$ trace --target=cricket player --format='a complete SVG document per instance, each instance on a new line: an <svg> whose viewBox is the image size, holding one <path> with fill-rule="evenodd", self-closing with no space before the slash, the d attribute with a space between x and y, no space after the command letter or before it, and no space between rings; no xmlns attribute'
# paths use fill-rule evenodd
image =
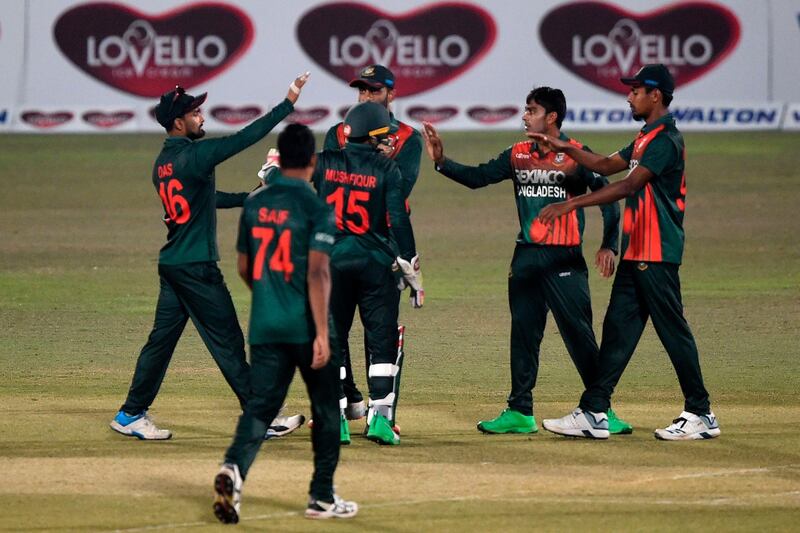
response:
<svg viewBox="0 0 800 533"><path fill-rule="evenodd" d="M329 267L329 255L334 242L333 216L330 209L315 193L308 182L316 161L314 136L306 126L291 123L279 136L280 169L267 186L256 190L246 200L240 221L237 244L239 274L253 293L248 340L251 348L252 392L240 417L232 443L225 455L224 463L214 482L215 499L213 508L216 516L223 523L239 522L242 485L261 445L268 424L278 412L286 396L296 369L300 371L308 391L315 423L312 433L314 469L305 516L309 518L350 518L358 512L357 504L343 500L334 493L333 478L339 455L338 367L330 363L328 310L331 281Z"/></svg>
<svg viewBox="0 0 800 533"><path fill-rule="evenodd" d="M390 104L394 101L396 86L394 73L384 66L375 64L368 66L361 70L358 77L350 81L350 86L358 89L358 102L375 102L389 110L390 120L390 129L384 140L378 147L383 154L392 159L397 165L402 177L402 186L406 209L410 215L409 197L418 178L423 141L419 132L409 125L398 120L390 110ZM355 384L352 371L349 346L345 339L342 351L344 358L343 386L347 401L345 415L348 420L356 420L362 418L366 412L362 394ZM344 122L340 122L329 129L325 137L324 150L334 150L344 148L347 140L344 130ZM412 287L410 291L410 301L413 308L421 308L424 301L424 290L417 291ZM367 373L369 368L368 340L365 338L365 356ZM399 334L402 338L406 332L402 326ZM404 288L402 281L399 290Z"/></svg>
<svg viewBox="0 0 800 533"><path fill-rule="evenodd" d="M547 206L538 214L541 224L550 224L583 207L626 199L623 219L622 258L614 283L604 322L598 373L586 386L578 407L564 418L543 420L544 429L563 435L602 439L609 437L609 424L606 415L612 393L633 353L648 319L652 317L653 325L674 366L685 400L683 412L667 427L655 430L655 438L663 440L684 440L707 439L719 436L720 430L704 385L695 341L684 315L678 273L682 258L684 243L683 221L686 203L685 154L684 141L668 108L673 98L674 79L664 64L647 64L631 78L622 78L621 82L631 87L627 99L634 118L645 123L635 140L619 151L606 157L583 151L550 135L536 134L533 139L552 150L562 152L593 171L609 175L628 169L627 177L602 189Z"/></svg>
<svg viewBox="0 0 800 533"><path fill-rule="evenodd" d="M528 94L522 119L528 140L516 143L488 162L477 166L466 166L445 157L443 144L433 125L425 122L423 134L428 154L435 163L436 170L456 182L474 189L509 179L513 181L520 228L508 278L508 295L512 319L510 356L511 364L511 391L507 400L508 407L495 418L478 422L478 431L490 434L520 433L527 434L539 432L533 410L533 392L538 374L540 345L544 332L548 310L552 312L567 349L584 383L590 383L597 371L598 349L593 330L587 266L581 249L584 215L581 209L543 225L537 218L540 210L550 204L593 190L603 189L608 183L604 176L590 172L562 150L553 150L532 140L533 135L545 132L581 152L590 153L589 148L559 131L566 112L566 102L562 90L539 86ZM614 272L618 235L619 209L617 203L609 202L601 207L604 228L602 244L595 257L595 263L603 277L610 277ZM616 433L632 433L632 427L608 410Z"/></svg>
<svg viewBox="0 0 800 533"><path fill-rule="evenodd" d="M400 293L397 289L399 273L414 290L421 291L421 275L414 239L406 209L401 174L395 162L381 153L380 145L391 130L390 116L385 106L374 102L363 102L353 106L345 117L343 130L347 140L344 148L320 152L312 179L320 197L333 207L336 221L336 242L331 257L332 287L331 310L341 362L357 306L364 328L369 360L368 370L369 401L367 415L367 438L381 444L395 445L400 443L399 433L394 427L403 354L398 348L398 308ZM341 442L349 443L349 430L343 413L341 424ZM342 397L340 406L344 410L349 400Z"/></svg>
<svg viewBox="0 0 800 533"><path fill-rule="evenodd" d="M124 435L146 440L164 440L172 437L171 431L157 427L147 413L157 394L176 346L187 322L190 318L241 405L245 405L250 393L250 370L246 360L243 337L230 294L217 265L219 258L216 236L216 208L241 205L244 195L228 195L216 192L215 167L263 138L290 113L308 77L307 72L293 81L284 100L269 112L235 134L219 138L204 140L204 119L200 106L206 101L207 93L196 96L188 95L181 86L163 95L155 109L156 118L169 134L153 166L152 181L164 207L163 221L167 227L167 241L160 251L158 265L160 288L153 329L139 356L126 400L110 424L112 429ZM298 414L290 419L290 428L283 422L278 423L281 435L303 424Z"/></svg>

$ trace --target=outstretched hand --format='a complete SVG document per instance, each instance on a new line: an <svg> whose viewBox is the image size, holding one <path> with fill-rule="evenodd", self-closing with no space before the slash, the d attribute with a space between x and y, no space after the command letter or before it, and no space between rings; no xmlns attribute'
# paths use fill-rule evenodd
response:
<svg viewBox="0 0 800 533"><path fill-rule="evenodd" d="M422 133L425 143L427 154L435 163L439 164L444 161L444 147L436 129L430 122L423 122L423 129Z"/></svg>
<svg viewBox="0 0 800 533"><path fill-rule="evenodd" d="M552 224L555 219L563 215L568 213L572 210L569 206L568 202L557 202L546 206L540 211L537 218L546 226Z"/></svg>
<svg viewBox="0 0 800 533"><path fill-rule="evenodd" d="M560 152L565 150L571 145L567 142L559 139L542 133L530 133L530 138L537 142L541 147L551 151Z"/></svg>
<svg viewBox="0 0 800 533"><path fill-rule="evenodd" d="M289 87L286 98L294 104L298 99L302 89L305 84L310 76L310 72L307 71L299 76L293 81Z"/></svg>

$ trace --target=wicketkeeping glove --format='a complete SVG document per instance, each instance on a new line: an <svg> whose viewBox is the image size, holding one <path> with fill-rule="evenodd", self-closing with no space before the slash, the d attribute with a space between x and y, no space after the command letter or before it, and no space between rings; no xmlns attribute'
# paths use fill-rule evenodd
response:
<svg viewBox="0 0 800 533"><path fill-rule="evenodd" d="M397 256L396 262L403 276L398 284L398 288L403 289L407 286L410 287L410 302L413 308L421 308L424 303L424 298L425 294L423 286L423 278L420 267L419 255L415 255L409 262Z"/></svg>
<svg viewBox="0 0 800 533"><path fill-rule="evenodd" d="M270 148L266 157L266 161L257 174L259 178L264 185L268 184L270 174L277 171L279 167L279 154L278 150L274 148Z"/></svg>

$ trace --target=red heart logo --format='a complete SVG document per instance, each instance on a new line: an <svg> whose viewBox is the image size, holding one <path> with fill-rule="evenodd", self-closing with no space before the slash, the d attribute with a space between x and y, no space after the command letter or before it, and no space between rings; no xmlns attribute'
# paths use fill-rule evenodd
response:
<svg viewBox="0 0 800 533"><path fill-rule="evenodd" d="M215 77L235 63L249 47L253 38L253 26L246 14L234 6L213 3L189 5L160 15L148 15L119 4L103 3L88 3L71 8L58 18L54 26L54 38L62 53L80 69L102 82L124 92L145 97L156 97L177 85L189 88Z"/></svg>
<svg viewBox="0 0 800 533"><path fill-rule="evenodd" d="M420 122L440 123L450 119L458 114L458 108L450 106L444 106L435 108L424 106L412 106L407 111L408 116L414 120Z"/></svg>
<svg viewBox="0 0 800 533"><path fill-rule="evenodd" d="M618 80L622 77L632 76L646 63L663 63L671 70L678 88L702 76L716 66L735 49L740 37L740 25L735 15L724 6L703 2L683 2L642 14L635 14L613 5L597 2L575 2L553 9L542 20L539 31L542 42L550 54L568 70L594 84L616 93L626 94L629 89ZM569 31L564 30L564 21L568 21Z"/></svg>
<svg viewBox="0 0 800 533"><path fill-rule="evenodd" d="M210 109L210 115L215 119L221 122L232 125L237 125L247 123L257 118L263 114L262 109L257 106L250 106L235 108L224 106L218 106Z"/></svg>
<svg viewBox="0 0 800 533"><path fill-rule="evenodd" d="M66 111L49 112L35 111L29 111L21 113L21 120L35 127L44 129L56 127L72 120L73 116L73 113Z"/></svg>
<svg viewBox="0 0 800 533"><path fill-rule="evenodd" d="M491 16L479 7L461 3L443 3L421 8L399 15L388 14L365 5L344 2L324 5L311 10L302 17L297 26L297 38L306 53L324 69L341 80L348 82L357 77L361 69L372 64L381 64L392 70L396 79L396 95L401 97L420 93L438 87L474 66L492 47L496 34L496 26Z"/></svg>
<svg viewBox="0 0 800 533"><path fill-rule="evenodd" d="M83 113L82 118L85 122L97 127L107 129L111 128L128 121L134 117L134 113L129 111L121 111L109 113L98 111L88 111Z"/></svg>
<svg viewBox="0 0 800 533"><path fill-rule="evenodd" d="M476 106L468 109L466 113L470 118L476 121L487 124L492 124L506 120L518 114L518 108L512 106L508 106L496 108L491 108L484 106Z"/></svg>
<svg viewBox="0 0 800 533"><path fill-rule="evenodd" d="M289 122L293 122L305 125L311 125L325 118L330 114L330 109L323 107L312 107L314 108L300 109L297 108L285 119Z"/></svg>

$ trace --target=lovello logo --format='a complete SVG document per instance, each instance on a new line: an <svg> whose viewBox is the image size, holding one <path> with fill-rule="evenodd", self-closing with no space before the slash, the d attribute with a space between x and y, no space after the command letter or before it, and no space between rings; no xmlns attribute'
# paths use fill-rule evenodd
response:
<svg viewBox="0 0 800 533"><path fill-rule="evenodd" d="M253 24L244 12L230 5L209 3L190 5L159 15L147 15L120 4L102 3L90 3L77 6L67 11L58 18L53 29L55 41L63 54L80 69L102 82L125 92L144 97L155 97L178 84L190 88L216 76L229 67L249 48L253 37Z"/></svg>
<svg viewBox="0 0 800 533"><path fill-rule="evenodd" d="M105 129L109 129L117 126L130 120L134 117L134 113L129 111L106 112L98 111L88 111L82 114L83 121L94 126Z"/></svg>
<svg viewBox="0 0 800 533"><path fill-rule="evenodd" d="M420 105L410 107L407 111L408 116L412 119L419 122L426 121L424 122L438 123L443 122L452 118L458 114L458 108L450 106L431 107Z"/></svg>
<svg viewBox="0 0 800 533"><path fill-rule="evenodd" d="M468 109L466 113L470 118L478 122L486 124L493 124L504 121L513 117L518 114L518 109L513 106L506 106L494 108L483 106L476 106Z"/></svg>
<svg viewBox="0 0 800 533"><path fill-rule="evenodd" d="M262 115L261 107L253 106L239 107L235 108L226 106L215 106L210 111L210 115L215 119L226 124L233 125L238 125L248 123Z"/></svg>
<svg viewBox="0 0 800 533"><path fill-rule="evenodd" d="M297 108L287 117L286 121L307 125L312 125L327 117L330 113L330 109L323 107L314 107L310 108Z"/></svg>
<svg viewBox="0 0 800 533"><path fill-rule="evenodd" d="M549 12L542 20L539 31L542 42L550 54L568 70L594 84L617 93L626 93L629 89L618 81L620 77L631 76L643 65L649 63L663 63L671 70L678 88L704 75L715 67L736 48L740 35L740 25L735 15L724 6L703 2L683 2L642 14L631 13L613 5L599 2L578 2L561 6ZM570 31L563 31L567 20Z"/></svg>
<svg viewBox="0 0 800 533"><path fill-rule="evenodd" d="M396 95L403 96L417 94L435 88L459 75L473 66L488 52L495 40L496 26L490 15L479 7L461 3L449 3L435 4L400 15L387 14L368 6L352 3L332 3L315 8L305 14L296 26L297 38L305 52L324 69L347 83L356 77L363 67L372 64L382 64L392 70L396 78Z"/></svg>
<svg viewBox="0 0 800 533"><path fill-rule="evenodd" d="M73 113L66 111L47 112L39 111L28 111L22 113L20 117L22 121L36 128L47 129L54 128L72 120L73 116Z"/></svg>

